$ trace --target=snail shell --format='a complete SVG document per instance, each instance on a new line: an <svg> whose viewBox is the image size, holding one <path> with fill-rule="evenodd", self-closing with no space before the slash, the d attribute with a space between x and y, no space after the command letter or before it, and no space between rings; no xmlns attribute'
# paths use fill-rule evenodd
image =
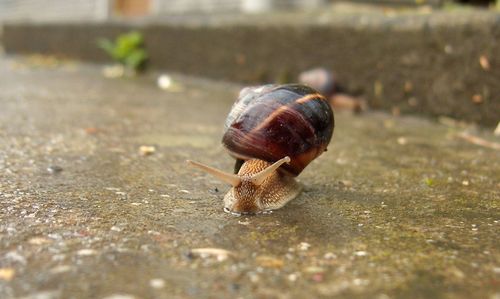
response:
<svg viewBox="0 0 500 299"><path fill-rule="evenodd" d="M324 97L313 89L304 85L294 84L286 85L266 85L259 87L250 87L242 90L238 99L235 103L225 122L225 132L221 142L232 156L239 160L259 159L269 162L274 162L287 156L291 159L290 163L282 165L280 169L293 176L298 176L309 163L324 152L332 137L334 126L334 117L330 106Z"/></svg>

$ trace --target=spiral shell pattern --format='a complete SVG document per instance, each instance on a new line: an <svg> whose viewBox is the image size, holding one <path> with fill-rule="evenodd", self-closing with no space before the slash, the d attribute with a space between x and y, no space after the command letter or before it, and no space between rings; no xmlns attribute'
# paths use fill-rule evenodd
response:
<svg viewBox="0 0 500 299"><path fill-rule="evenodd" d="M258 87L249 87L242 90L238 99L235 103L225 122L225 131L222 142L225 147L234 158L246 160L258 159L270 162L274 162L286 156L291 157L291 162L282 166L286 173L296 176L314 159L325 151L331 139L334 128L334 119L333 112L328 102L323 96L313 89L304 85L294 84L286 85L265 85Z"/></svg>

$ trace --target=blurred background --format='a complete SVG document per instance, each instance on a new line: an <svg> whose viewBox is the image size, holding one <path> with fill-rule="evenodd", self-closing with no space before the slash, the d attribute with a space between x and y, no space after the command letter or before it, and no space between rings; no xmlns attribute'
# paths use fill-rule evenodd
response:
<svg viewBox="0 0 500 299"><path fill-rule="evenodd" d="M249 84L296 82L304 72L320 68L330 76L337 92L350 96L347 101L354 101L354 106L388 110L395 114L414 113L436 117L444 116L495 127L499 118L500 71L498 66L500 54L499 1L491 0L374 0L370 1L300 0L79 0L72 1L12 0L0 0L0 41L7 54L42 54L57 58L102 63L117 63L135 70L161 70Z"/></svg>
<svg viewBox="0 0 500 299"><path fill-rule="evenodd" d="M119 17L155 17L162 18L174 15L197 14L230 14L239 13L243 14L276 11L327 9L333 5L344 3L377 5L386 6L418 6L449 7L455 5L470 5L482 7L495 6L495 0L363 0L340 1L336 0L169 0L165 1L159 0L78 0L70 1L56 0L52 1L36 0L0 0L0 21L20 20L51 21L71 21L80 20L84 21L101 20L107 20Z"/></svg>
<svg viewBox="0 0 500 299"><path fill-rule="evenodd" d="M0 0L0 271L0 298L36 299L81 298L128 299L151 298L418 298L500 299L499 209L500 197L500 0L379 0L365 1L283 0ZM241 89L248 85L301 82L315 87L327 97L335 111L335 133L327 152L309 164L298 180L304 184L304 194L273 214L237 217L224 213L222 201L230 186L186 166L185 160L196 160L230 172L235 164L220 142L225 119ZM313 138L308 135L303 143L293 141L291 148L306 148ZM261 143L269 145L273 139L291 140L273 133Z"/></svg>

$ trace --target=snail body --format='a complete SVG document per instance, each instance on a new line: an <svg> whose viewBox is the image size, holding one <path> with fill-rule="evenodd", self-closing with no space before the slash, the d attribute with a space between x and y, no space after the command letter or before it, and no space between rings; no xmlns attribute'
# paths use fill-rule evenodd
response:
<svg viewBox="0 0 500 299"><path fill-rule="evenodd" d="M299 194L302 189L295 179L309 163L325 151L333 134L334 124L333 112L326 99L312 88L297 84L287 85L266 85L258 87L249 87L242 90L225 122L225 130L222 140L223 145L230 155L236 158L235 174L226 173L196 162L188 161L192 164L206 171L233 186L224 198L224 209L234 213L256 213L280 208Z"/></svg>

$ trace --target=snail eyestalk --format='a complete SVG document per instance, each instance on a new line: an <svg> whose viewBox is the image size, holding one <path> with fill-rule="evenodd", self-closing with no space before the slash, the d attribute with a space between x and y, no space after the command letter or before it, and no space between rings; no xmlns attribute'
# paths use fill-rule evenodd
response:
<svg viewBox="0 0 500 299"><path fill-rule="evenodd" d="M286 156L268 167L260 172L252 176L251 180L253 184L257 185L255 186L260 186L266 179L284 163L288 163L291 161L290 157Z"/></svg>
<svg viewBox="0 0 500 299"><path fill-rule="evenodd" d="M201 169L219 179L233 186L233 187L237 187L241 183L241 179L236 175L224 172L209 166L194 161L188 160L186 162Z"/></svg>

